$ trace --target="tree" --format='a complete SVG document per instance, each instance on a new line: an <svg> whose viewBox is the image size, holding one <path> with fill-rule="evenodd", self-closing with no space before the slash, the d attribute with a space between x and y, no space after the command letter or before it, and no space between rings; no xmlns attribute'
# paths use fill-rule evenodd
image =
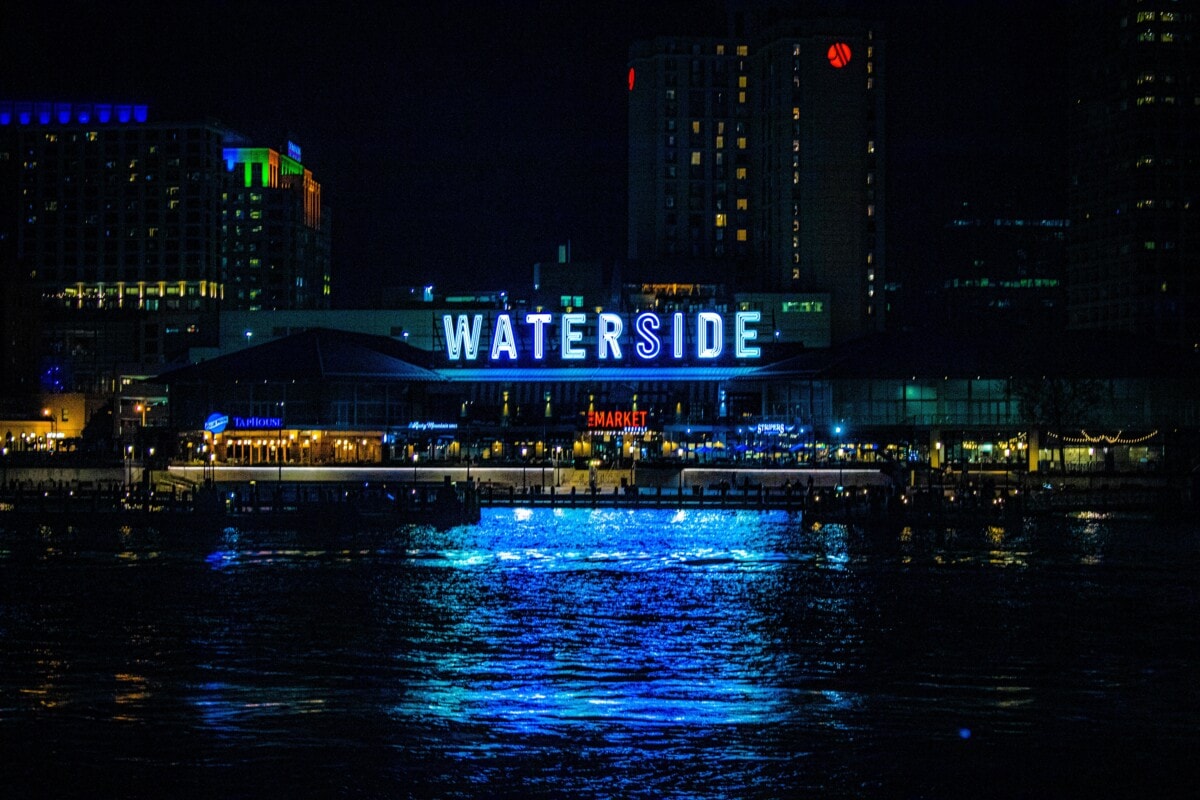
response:
<svg viewBox="0 0 1200 800"><path fill-rule="evenodd" d="M1105 397L1104 384L1098 380L1075 377L1051 377L1043 376L1039 378L1015 378L1012 385L1013 396L1018 400L1022 418L1031 425L1052 431L1057 437L1060 463L1065 473L1065 436L1068 428L1084 428L1095 419L1097 406Z"/></svg>

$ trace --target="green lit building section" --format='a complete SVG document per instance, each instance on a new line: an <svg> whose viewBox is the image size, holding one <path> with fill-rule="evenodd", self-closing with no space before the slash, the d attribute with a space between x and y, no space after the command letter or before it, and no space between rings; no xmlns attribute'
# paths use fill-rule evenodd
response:
<svg viewBox="0 0 1200 800"><path fill-rule="evenodd" d="M269 148L226 148L223 153L228 172L234 172L239 164L243 167L244 186L248 188L255 185L266 187L274 187L279 185L278 175L304 176L305 172L303 165L298 160ZM260 171L261 179L256 185L254 177L256 167Z"/></svg>

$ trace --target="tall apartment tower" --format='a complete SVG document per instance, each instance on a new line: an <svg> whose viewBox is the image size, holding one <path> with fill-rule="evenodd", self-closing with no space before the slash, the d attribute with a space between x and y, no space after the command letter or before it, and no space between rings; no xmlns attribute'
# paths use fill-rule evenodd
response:
<svg viewBox="0 0 1200 800"><path fill-rule="evenodd" d="M1200 84L1198 80L1197 7L1195 0L1109 0L1081 3L1072 16L1070 91L1068 286L1068 325L1075 329L1109 329L1156 336L1165 341L1194 345L1200 342L1200 259L1197 222L1200 211Z"/></svg>
<svg viewBox="0 0 1200 800"><path fill-rule="evenodd" d="M223 202L222 233L225 244L224 269L227 276L226 307L253 310L319 309L330 307L330 258L329 213L321 204L321 186L300 161L301 149L290 141L284 153L268 148L225 148L224 156L230 179Z"/></svg>
<svg viewBox="0 0 1200 800"><path fill-rule="evenodd" d="M629 259L645 280L723 284L728 292L828 295L832 341L843 341L883 328L884 170L883 42L870 24L843 18L772 23L725 39L665 37L634 44L629 67Z"/></svg>

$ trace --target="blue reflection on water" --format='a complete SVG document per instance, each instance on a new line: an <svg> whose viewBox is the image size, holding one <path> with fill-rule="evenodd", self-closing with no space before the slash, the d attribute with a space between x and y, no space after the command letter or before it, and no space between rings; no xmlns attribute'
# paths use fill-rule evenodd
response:
<svg viewBox="0 0 1200 800"><path fill-rule="evenodd" d="M457 646L431 665L439 679L420 687L395 708L397 714L488 725L499 730L543 733L575 725L702 726L764 724L790 713L789 690L771 668L776 658L762 612L754 607L752 586L794 557L783 549L790 516L718 512L536 511L518 509L487 515L480 527L457 529L411 554L439 568L465 571L472 584L459 590L455 621L443 634ZM844 547L838 546L828 558L830 565L844 566Z"/></svg>

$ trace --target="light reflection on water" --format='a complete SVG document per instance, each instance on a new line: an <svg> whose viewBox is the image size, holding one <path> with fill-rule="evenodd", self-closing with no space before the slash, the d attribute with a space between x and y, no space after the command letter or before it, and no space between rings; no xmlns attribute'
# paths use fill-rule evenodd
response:
<svg viewBox="0 0 1200 800"><path fill-rule="evenodd" d="M125 530L96 535L47 529L2 540L0 574L8 591L0 615L0 731L17 746L5 757L17 788L159 797L164 779L223 796L406 796L775 797L803 793L830 796L1006 796L1120 788L1122 759L1139 762L1139 788L1165 791L1177 776L1193 778L1200 677L1192 653L1198 646L1197 532L1132 520L1091 516L1005 527L865 530L845 525L811 525L788 513L515 509L488 511L479 526L369 534L224 531L188 539L158 531ZM49 747L75 769L52 774L37 766ZM119 781L106 769L115 759L132 770Z"/></svg>

